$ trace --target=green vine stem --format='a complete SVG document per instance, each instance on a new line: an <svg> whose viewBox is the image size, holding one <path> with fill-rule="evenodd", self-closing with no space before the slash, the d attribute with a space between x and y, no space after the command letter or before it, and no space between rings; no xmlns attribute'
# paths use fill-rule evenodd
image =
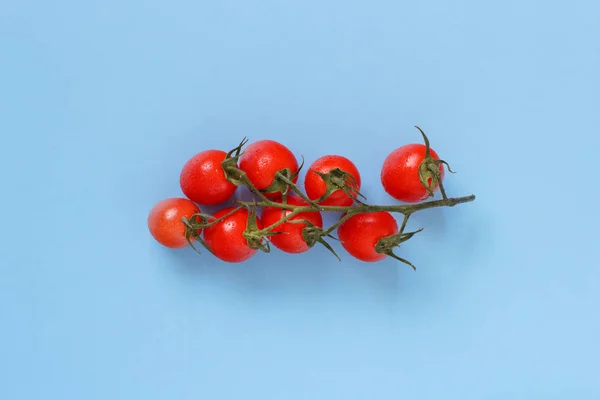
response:
<svg viewBox="0 0 600 400"><path fill-rule="evenodd" d="M421 203L388 205L369 205L357 198L367 199L352 186L353 178L344 171L336 169L327 174L318 173L327 184L326 194L321 199L311 200L293 181L298 175L304 163L304 159L297 171L281 170L276 173L272 185L264 191L260 191L252 183L245 172L239 169L237 165L244 145L249 141L245 137L238 146L230 151L221 165L228 180L237 186L245 186L256 198L252 201L236 200L237 206L230 212L219 218L206 214L200 213L182 221L186 227L186 239L198 253L199 251L192 243L193 239L209 250L199 232L222 221L241 209L247 209L249 213L248 224L244 236L251 248L265 252L270 252L269 237L283 233L274 231L280 225L286 223L304 223L303 237L309 247L313 247L316 243L320 243L339 259L341 259L325 238L337 239L331 235L338 227L354 215L361 213L384 212L403 214L403 219L398 233L379 240L375 248L376 252L388 255L416 269L414 265L405 259L394 254L393 250L422 230L404 233L409 218L415 212L438 207L453 207L457 205L474 201L476 195L471 195L452 198L448 197L442 183L440 167L444 164L450 172L454 173L446 161L431 158L429 141L424 132L417 126L424 139L426 150L425 157L419 168L419 176L421 183L427 190L427 194ZM303 212L325 212L342 213L341 217L333 224L325 229L315 226L307 220L290 220ZM259 207L272 207L292 211L278 221L259 230L254 221ZM355 201L352 206L327 206L318 204L336 190L342 190ZM286 199L291 191L304 200L307 204L302 206L288 204ZM264 194L279 191L284 195L278 201L270 199ZM443 199L424 201L433 196L438 186Z"/></svg>

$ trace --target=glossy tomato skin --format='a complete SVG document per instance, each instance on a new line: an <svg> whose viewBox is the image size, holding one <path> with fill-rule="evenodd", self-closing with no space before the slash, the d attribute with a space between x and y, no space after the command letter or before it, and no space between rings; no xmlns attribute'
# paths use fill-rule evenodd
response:
<svg viewBox="0 0 600 400"><path fill-rule="evenodd" d="M183 198L170 198L161 201L154 206L149 213L147 220L148 227L151 234L157 242L168 248L182 248L189 245L185 237L186 227L182 221L182 218L190 219L192 215L200 212L199 208L190 200Z"/></svg>
<svg viewBox="0 0 600 400"><path fill-rule="evenodd" d="M375 247L379 239L398 233L398 226L394 217L389 212L374 212L370 213L360 213L352 216L338 228L338 236L344 249L355 258L365 262L375 262L383 260L388 255L376 253Z"/></svg>
<svg viewBox="0 0 600 400"><path fill-rule="evenodd" d="M326 183L315 171L326 173L333 169L338 168L350 174L355 179L356 184L349 185L360 191L361 183L361 176L355 164L347 158L339 155L327 155L318 159L309 167L305 177L305 188L307 196L312 200L316 200L322 197L326 191ZM328 198L318 203L326 206L349 206L353 204L354 200L341 190L337 190L331 194Z"/></svg>
<svg viewBox="0 0 600 400"><path fill-rule="evenodd" d="M243 234L246 229L248 216L248 209L241 209L225 219L214 225L204 229L204 240L206 244L216 257L223 261L233 263L237 263L245 261L252 257L257 251L250 248ZM216 212L213 217L217 219L233 210L231 206ZM262 224L258 216L256 219L259 230L262 229Z"/></svg>
<svg viewBox="0 0 600 400"><path fill-rule="evenodd" d="M306 252L309 248L302 236L302 231L306 224L304 223L294 223L286 222L273 229L273 232L286 232L282 234L274 235L269 238L275 247L285 252L294 254ZM292 212L291 210L284 210L274 207L265 207L261 215L262 222L265 227L269 226L277 222L285 216ZM320 212L302 212L290 220L306 220L318 227L322 228L323 224L322 217ZM296 196L288 196L287 201L288 204L298 206L307 206L307 202Z"/></svg>
<svg viewBox="0 0 600 400"><path fill-rule="evenodd" d="M423 200L428 193L424 186L421 184L419 176L419 166L424 159L426 147L422 144L409 144L396 149L389 154L384 161L381 172L381 181L385 191L394 198L401 201L409 203L415 203ZM434 149L430 149L430 154L433 159L440 159ZM440 165L441 178L443 181L444 175L444 168ZM434 189L437 190L438 186Z"/></svg>
<svg viewBox="0 0 600 400"><path fill-rule="evenodd" d="M276 172L288 168L292 173L296 173L298 169L298 163L296 158L292 152L285 146L278 142L271 140L260 140L252 143L245 147L239 161L239 168L246 173L249 179L258 190L265 190L273 183ZM282 194L279 192L266 194L269 198L276 198ZM293 180L294 184L297 180L297 175Z"/></svg>
<svg viewBox="0 0 600 400"><path fill-rule="evenodd" d="M187 161L182 170L180 176L180 186L185 196L196 203L203 205L216 205L227 201L235 192L236 186L228 181L221 166L222 161L226 158L227 153L220 150L206 150L195 155Z"/></svg>

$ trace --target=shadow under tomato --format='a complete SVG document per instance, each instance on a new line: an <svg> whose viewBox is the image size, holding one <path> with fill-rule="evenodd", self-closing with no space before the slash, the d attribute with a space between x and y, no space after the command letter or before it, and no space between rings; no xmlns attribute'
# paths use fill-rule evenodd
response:
<svg viewBox="0 0 600 400"><path fill-rule="evenodd" d="M465 205L458 206L450 210L446 209L447 214L445 220L447 227L444 234L435 231L435 228L425 230L403 245L413 256L420 282L418 287L408 289L415 298L419 298L419 302L435 304L451 301L463 291L465 286L471 285L473 274L477 274L477 269L486 268L493 253L493 238L489 236L490 230L491 217L477 204L473 203L469 206ZM417 290L427 293L427 297L421 297Z"/></svg>
<svg viewBox="0 0 600 400"><path fill-rule="evenodd" d="M235 278L245 296L254 299L269 297L303 300L303 299L330 298L340 293L352 299L365 298L382 303L395 304L398 297L398 266L391 259L378 263L364 263L351 257L339 245L333 245L342 259L341 262L325 249L321 247L312 248L309 252L297 255L285 254L276 250L270 254L259 254L252 265L235 271Z"/></svg>
<svg viewBox="0 0 600 400"><path fill-rule="evenodd" d="M397 267L392 263L380 263L376 264L362 263L352 259L340 249L336 248L344 262L340 262L324 248L317 247L304 254L286 254L276 249L268 254L258 253L248 262L237 264L228 264L215 259L213 255L177 254L177 273L184 279L201 280L204 284L208 281L228 286L247 301L253 302L272 301L298 302L323 300L341 293L354 299L366 297L380 301L387 302L396 297Z"/></svg>
<svg viewBox="0 0 600 400"><path fill-rule="evenodd" d="M428 232L433 237L438 240L442 240L447 234L447 215L448 210L442 207L440 208L436 208L419 211L410 217L407 227L407 231L413 231L422 228ZM412 239L406 242L408 246ZM416 235L422 234L420 233Z"/></svg>
<svg viewBox="0 0 600 400"><path fill-rule="evenodd" d="M342 259L341 263L320 244L303 254L286 254L273 247L270 254L260 252L244 263L234 264L222 262L203 248L200 256L190 248L173 251L168 249L171 269L175 279L189 281L191 285L225 287L251 303L276 302L280 301L290 305L313 301L320 304L347 299L358 302L374 302L384 310L397 310L418 302L437 303L447 301L460 286L449 284L459 281L483 262L491 240L486 235L485 217L479 207L461 205L451 209L445 208L426 210L416 214L410 219L407 230L415 230L423 227L423 231L402 245L397 253L417 265L417 271L398 261L390 258L377 263L366 263L352 258L336 240L330 242Z"/></svg>
<svg viewBox="0 0 600 400"><path fill-rule="evenodd" d="M300 254L287 254L273 247L269 254L261 253L256 254L246 268L237 268L233 270L233 278L241 291L250 296L260 296L274 294L288 296L296 292L314 293L327 290L334 278L333 270L330 266L332 262L338 262L335 258L323 261L328 255L319 249L312 249L308 252Z"/></svg>

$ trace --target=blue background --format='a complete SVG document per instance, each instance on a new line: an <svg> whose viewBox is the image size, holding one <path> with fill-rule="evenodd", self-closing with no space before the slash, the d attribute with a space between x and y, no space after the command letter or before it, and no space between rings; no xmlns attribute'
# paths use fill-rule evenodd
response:
<svg viewBox="0 0 600 400"><path fill-rule="evenodd" d="M30 1L4 0L0 6L0 113L3 229L0 262L0 398L5 399L517 399L590 399L600 397L600 295L597 251L598 205L597 151L600 121L600 4L596 1L316 1ZM310 161L330 152L353 158L363 175L363 191L373 203L391 202L378 183L381 161L393 147L420 140L415 123L428 133L435 149L459 172L445 179L450 195L477 194L475 203L416 214L409 227L426 229L403 247L402 254L417 265L417 272L391 260L375 265L357 263L344 253L340 264L321 247L303 255L260 254L242 266L223 264L208 255L163 249L152 240L146 228L147 211L162 198L181 195L177 176L186 159L202 149L234 147L242 137L277 139Z"/></svg>

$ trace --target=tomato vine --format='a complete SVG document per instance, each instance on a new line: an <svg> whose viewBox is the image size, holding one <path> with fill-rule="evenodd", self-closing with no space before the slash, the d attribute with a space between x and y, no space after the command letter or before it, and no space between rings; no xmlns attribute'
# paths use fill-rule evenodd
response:
<svg viewBox="0 0 600 400"><path fill-rule="evenodd" d="M416 269L412 263L396 254L395 249L421 231L404 232L410 216L421 210L439 207L450 207L474 201L475 195L459 197L448 197L443 185L443 166L453 173L446 161L440 160L430 147L429 139L420 128L416 127L422 135L424 144L422 161L413 168L425 196L410 204L379 205L369 204L358 188L360 177L340 168L332 168L325 172L310 170L318 175L326 185L323 195L318 198L311 198L301 190L296 182L300 171L304 164L304 159L296 169L284 168L275 172L272 177L272 183L262 190L258 189L238 162L244 153L244 147L248 141L245 137L239 145L227 153L221 164L222 171L226 180L236 187L246 187L255 196L252 201L237 200L235 206L216 217L212 215L199 212L192 215L181 217L185 227L185 240L199 253L199 249L194 245L194 241L214 253L202 237L201 233L227 219L236 217L236 213L243 212L247 219L242 236L250 250L267 252L271 250L270 242L278 235L290 233L278 230L284 224L303 224L301 238L309 249L318 243L324 246L339 259L340 258L327 239L335 239L334 231L355 216L362 213L392 213L401 214L403 218L399 228L393 223L393 233L385 236L373 236L371 246L376 255L389 256ZM298 218L299 214L329 212L342 213L341 217L329 227L319 226L307 219ZM257 215L260 208L280 209L282 213L280 219L266 226L259 225ZM329 205L323 204L333 194L342 192L353 200L351 205ZM430 200L434 195L438 187L443 198L437 200ZM377 261L383 257L371 256L371 260L364 257L364 261ZM288 202L289 196L299 199ZM251 256L245 254L242 262Z"/></svg>

